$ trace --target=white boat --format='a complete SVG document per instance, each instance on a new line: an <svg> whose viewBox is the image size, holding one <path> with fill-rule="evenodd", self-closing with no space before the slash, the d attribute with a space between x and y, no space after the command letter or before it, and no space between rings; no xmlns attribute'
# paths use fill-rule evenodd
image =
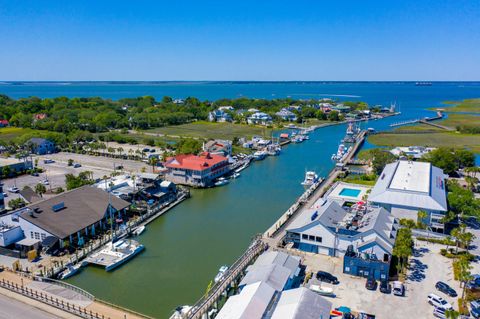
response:
<svg viewBox="0 0 480 319"><path fill-rule="evenodd" d="M241 166L234 171L235 173L239 173L243 170L247 168L249 165L249 163L247 162Z"/></svg>
<svg viewBox="0 0 480 319"><path fill-rule="evenodd" d="M146 227L147 226L144 225L140 226L134 229L132 233L134 236L138 236L144 232L146 228Z"/></svg>
<svg viewBox="0 0 480 319"><path fill-rule="evenodd" d="M226 179L227 178L222 177L218 178L216 182L213 184L216 186L222 186L227 184L230 182Z"/></svg>
<svg viewBox="0 0 480 319"><path fill-rule="evenodd" d="M222 280L229 268L227 265L224 265L219 268L219 272L217 274L214 279L215 284L216 283Z"/></svg>
<svg viewBox="0 0 480 319"><path fill-rule="evenodd" d="M110 271L118 267L132 258L144 250L144 245L141 244L134 240L121 239L115 242L106 243L106 247L99 251L86 258L86 262L94 264L104 266L106 271Z"/></svg>
<svg viewBox="0 0 480 319"><path fill-rule="evenodd" d="M304 181L301 184L305 186L310 186L317 182L318 180L318 175L313 171L307 171L305 177Z"/></svg>
<svg viewBox="0 0 480 319"><path fill-rule="evenodd" d="M236 179L236 178L240 177L240 173L236 173L236 171L232 176L232 178Z"/></svg>
<svg viewBox="0 0 480 319"><path fill-rule="evenodd" d="M183 305L176 308L174 312L170 317L170 319L184 319L189 311L193 308L192 307L187 305Z"/></svg>
<svg viewBox="0 0 480 319"><path fill-rule="evenodd" d="M269 154L265 151L257 151L253 154L253 158L256 160L261 160L265 159L265 157Z"/></svg>
<svg viewBox="0 0 480 319"><path fill-rule="evenodd" d="M58 278L61 279L66 279L74 275L79 272L81 267L82 267L82 264L78 263L75 265L71 264L73 263L70 263L66 264L66 269L59 274Z"/></svg>
<svg viewBox="0 0 480 319"><path fill-rule="evenodd" d="M315 292L323 296L335 296L333 292L333 288L327 287L322 287L318 285L311 285L309 288L310 290Z"/></svg>

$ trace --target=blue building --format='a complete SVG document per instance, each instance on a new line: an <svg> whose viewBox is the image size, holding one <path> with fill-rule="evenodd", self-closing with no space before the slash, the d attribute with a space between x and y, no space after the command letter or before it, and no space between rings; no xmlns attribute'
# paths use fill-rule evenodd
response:
<svg viewBox="0 0 480 319"><path fill-rule="evenodd" d="M32 138L26 143L29 148L30 148L32 153L39 155L51 154L55 152L56 150L55 144L54 142L47 139L41 138Z"/></svg>

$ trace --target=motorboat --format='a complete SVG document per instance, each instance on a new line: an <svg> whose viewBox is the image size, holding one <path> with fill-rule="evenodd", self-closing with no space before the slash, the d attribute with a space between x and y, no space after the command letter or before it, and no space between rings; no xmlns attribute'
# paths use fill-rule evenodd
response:
<svg viewBox="0 0 480 319"><path fill-rule="evenodd" d="M333 288L329 287L323 287L318 285L314 285L312 284L309 288L310 290L319 294L323 296L334 297L335 295L333 291Z"/></svg>
<svg viewBox="0 0 480 319"><path fill-rule="evenodd" d="M230 182L226 179L227 178L222 177L218 178L216 182L213 184L216 186L222 186L227 184Z"/></svg>
<svg viewBox="0 0 480 319"><path fill-rule="evenodd" d="M236 178L240 177L240 173L236 173L236 171L233 175L232 173L232 178L236 179Z"/></svg>
<svg viewBox="0 0 480 319"><path fill-rule="evenodd" d="M64 280L62 279L66 279L78 273L80 270L82 266L82 264L78 263L75 265L71 263L68 263L65 265L66 269L59 274L58 278Z"/></svg>
<svg viewBox="0 0 480 319"><path fill-rule="evenodd" d="M219 268L219 272L217 274L214 279L215 284L216 283L222 280L224 277L229 268L227 265L224 265Z"/></svg>
<svg viewBox="0 0 480 319"><path fill-rule="evenodd" d="M261 160L265 159L265 158L268 154L267 152L262 150L263 151L257 151L253 154L253 158L256 160Z"/></svg>
<svg viewBox="0 0 480 319"><path fill-rule="evenodd" d="M238 174L239 173L243 170L247 168L249 165L249 163L247 162L243 164L243 165L236 169L235 170L234 172Z"/></svg>
<svg viewBox="0 0 480 319"><path fill-rule="evenodd" d="M138 236L144 232L146 228L146 227L147 226L144 225L140 226L134 229L132 233L134 236Z"/></svg>
<svg viewBox="0 0 480 319"><path fill-rule="evenodd" d="M174 313L170 316L170 319L181 319L185 318L188 313L192 308L191 306L187 305L182 305L184 306L179 306L175 309Z"/></svg>
<svg viewBox="0 0 480 319"><path fill-rule="evenodd" d="M317 182L318 180L319 179L317 174L313 171L307 171L305 175L305 179L304 180L301 184L305 186L310 186Z"/></svg>

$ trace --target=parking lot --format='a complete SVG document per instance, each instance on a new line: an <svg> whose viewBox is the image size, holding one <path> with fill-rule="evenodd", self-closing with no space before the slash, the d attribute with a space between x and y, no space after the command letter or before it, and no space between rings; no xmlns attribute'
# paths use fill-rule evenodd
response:
<svg viewBox="0 0 480 319"><path fill-rule="evenodd" d="M92 171L94 179L101 178L106 175L110 175L114 171L114 167L123 166L122 171L129 173L139 173L144 166L147 172L152 169L148 165L142 162L127 160L116 159L86 155L61 152L44 156L37 156L32 158L39 158L38 165L45 171L37 176L27 175L23 175L13 178L2 180L4 187L4 192L8 195L5 199L6 205L11 200L19 197L21 195L8 192L8 188L15 186L20 190L27 186L34 189L37 184L47 180L49 185L45 185L48 191L52 191L61 186L65 191L65 174L72 174L77 175L83 171ZM76 163L81 164L81 167L75 168L72 166L68 166L68 159L72 159ZM45 159L50 159L56 162L48 164L43 163ZM44 197L47 198L53 195L45 194Z"/></svg>
<svg viewBox="0 0 480 319"><path fill-rule="evenodd" d="M458 309L456 298L452 298L436 290L434 285L438 281L444 281L456 290L459 295L461 294L459 283L453 280L452 265L451 260L439 255L440 245L417 241L415 248L415 254L411 259L411 265L408 277L405 283L406 293L404 297L381 293L378 288L374 292L365 288L366 279L344 274L342 266L343 262L342 258L337 258L321 255L306 254L305 263L308 271L316 271L321 270L329 272L338 277L340 284L335 286L324 284L334 289L335 298L327 298L332 302L334 307L346 306L356 311L360 311L376 315L377 318L433 318L433 307L427 301L428 294L435 293L450 302L454 308Z"/></svg>

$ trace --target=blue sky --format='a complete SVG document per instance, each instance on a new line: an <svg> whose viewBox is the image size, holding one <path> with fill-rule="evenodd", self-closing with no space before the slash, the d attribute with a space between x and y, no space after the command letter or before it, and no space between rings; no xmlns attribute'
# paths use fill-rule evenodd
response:
<svg viewBox="0 0 480 319"><path fill-rule="evenodd" d="M266 1L102 1L16 1L0 0L0 80L341 80L480 80L480 1L409 1Z"/></svg>

